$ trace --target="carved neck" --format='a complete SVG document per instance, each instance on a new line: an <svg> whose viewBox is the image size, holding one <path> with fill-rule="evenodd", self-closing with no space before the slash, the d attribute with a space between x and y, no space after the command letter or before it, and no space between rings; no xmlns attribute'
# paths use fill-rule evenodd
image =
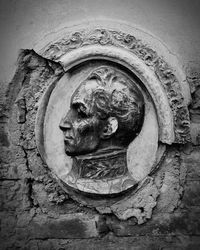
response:
<svg viewBox="0 0 200 250"><path fill-rule="evenodd" d="M100 180L98 179L116 178L122 176L123 176L128 172L126 160L126 155L127 149L117 147L113 147L113 148L106 149L98 151L96 154L90 154L82 156L75 157L73 158L73 162L72 171L76 174L78 178L86 178Z"/></svg>

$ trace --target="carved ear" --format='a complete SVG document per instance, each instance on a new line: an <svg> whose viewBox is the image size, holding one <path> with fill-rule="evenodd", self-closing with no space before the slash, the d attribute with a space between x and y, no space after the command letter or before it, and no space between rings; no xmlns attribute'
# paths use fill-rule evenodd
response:
<svg viewBox="0 0 200 250"><path fill-rule="evenodd" d="M108 138L116 132L118 127L118 120L114 117L109 117L107 121L107 124L103 129L101 136L101 138L106 139Z"/></svg>

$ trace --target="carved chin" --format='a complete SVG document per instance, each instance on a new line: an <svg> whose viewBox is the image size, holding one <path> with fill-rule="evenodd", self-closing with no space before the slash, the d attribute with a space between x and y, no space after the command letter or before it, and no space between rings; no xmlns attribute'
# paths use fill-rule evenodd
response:
<svg viewBox="0 0 200 250"><path fill-rule="evenodd" d="M84 155L97 151L92 148L86 148L86 147L83 149L78 148L74 146L74 147L69 145L65 145L65 153L69 156L75 156Z"/></svg>
<svg viewBox="0 0 200 250"><path fill-rule="evenodd" d="M75 156L80 154L80 152L73 147L71 146L72 147L68 146L65 146L65 153L69 156Z"/></svg>
<svg viewBox="0 0 200 250"><path fill-rule="evenodd" d="M72 143L66 143L65 141L65 153L69 156L76 156L82 154L81 150L78 148Z"/></svg>
<svg viewBox="0 0 200 250"><path fill-rule="evenodd" d="M66 155L71 156L75 156L79 154L79 153L72 151L67 150L69 149L65 149L65 151Z"/></svg>
<svg viewBox="0 0 200 250"><path fill-rule="evenodd" d="M64 145L65 153L69 156L73 156L84 155L92 153L95 153L99 146L100 142L99 138L95 135L89 136L90 135L86 135L84 136L78 136L74 138L67 138L65 137L64 141Z"/></svg>
<svg viewBox="0 0 200 250"><path fill-rule="evenodd" d="M64 143L65 145L65 153L70 156L75 154L76 153L77 153L73 144L75 144L69 141L64 140L66 141Z"/></svg>

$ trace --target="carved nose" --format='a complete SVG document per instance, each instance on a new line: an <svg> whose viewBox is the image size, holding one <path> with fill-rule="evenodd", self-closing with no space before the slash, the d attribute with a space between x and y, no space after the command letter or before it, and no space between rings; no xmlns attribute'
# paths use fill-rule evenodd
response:
<svg viewBox="0 0 200 250"><path fill-rule="evenodd" d="M70 130L71 128L71 124L64 118L63 118L60 123L59 126L59 128L63 131Z"/></svg>

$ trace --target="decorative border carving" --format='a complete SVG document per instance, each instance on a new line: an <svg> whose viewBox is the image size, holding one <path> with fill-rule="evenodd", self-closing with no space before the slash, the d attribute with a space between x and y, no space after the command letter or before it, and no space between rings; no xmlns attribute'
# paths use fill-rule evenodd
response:
<svg viewBox="0 0 200 250"><path fill-rule="evenodd" d="M42 55L52 60L59 61L60 58L67 53L78 48L91 45L96 45L105 46L103 45L119 47L125 49L130 52L135 54L139 58L144 61L144 62L150 69L154 71L158 79L162 84L166 92L173 115L174 123L175 143L185 143L191 140L190 135L190 128L189 115L188 110L184 102L184 99L181 90L180 84L177 79L172 70L166 62L153 50L132 35L117 31L98 28L91 31L82 30L66 35L66 37L59 40L54 43L48 44L42 51Z"/></svg>

